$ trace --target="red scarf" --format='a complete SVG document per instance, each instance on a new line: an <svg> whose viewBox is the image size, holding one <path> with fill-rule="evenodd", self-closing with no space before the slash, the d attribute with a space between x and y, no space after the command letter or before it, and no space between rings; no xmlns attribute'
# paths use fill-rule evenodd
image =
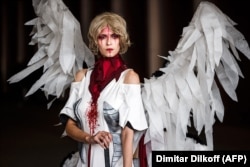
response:
<svg viewBox="0 0 250 167"><path fill-rule="evenodd" d="M91 135L95 134L94 133L94 129L96 128L97 118L98 113L97 112L97 101L99 97L101 92L109 82L113 80L115 78L117 81L119 78L121 73L127 68L125 64L120 55L117 55L113 57L102 57L96 62L90 78L90 81L89 90L92 96L92 101L90 102L90 106L87 112L87 116Z"/></svg>

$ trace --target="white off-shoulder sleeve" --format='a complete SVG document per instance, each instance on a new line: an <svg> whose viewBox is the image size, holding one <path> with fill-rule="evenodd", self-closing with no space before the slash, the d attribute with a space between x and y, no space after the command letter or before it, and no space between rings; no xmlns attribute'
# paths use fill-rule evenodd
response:
<svg viewBox="0 0 250 167"><path fill-rule="evenodd" d="M73 110L74 103L76 102L78 98L79 90L81 83L82 82L72 82L71 84L69 97L65 105L61 111L60 112L59 116L64 115L62 114L66 115L72 119L76 121L76 117Z"/></svg>
<svg viewBox="0 0 250 167"><path fill-rule="evenodd" d="M141 85L137 84L122 84L122 88L124 95L124 102L119 109L119 125L122 127L124 127L127 123L128 122L132 125L133 129L134 129L139 131L144 130L148 127L147 124L145 113L142 101L141 94Z"/></svg>

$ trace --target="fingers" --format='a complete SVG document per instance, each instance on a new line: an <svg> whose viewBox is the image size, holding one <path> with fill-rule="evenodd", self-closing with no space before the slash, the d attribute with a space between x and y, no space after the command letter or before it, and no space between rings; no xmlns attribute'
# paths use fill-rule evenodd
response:
<svg viewBox="0 0 250 167"><path fill-rule="evenodd" d="M109 147L109 145L112 140L112 136L109 132L101 131L97 133L94 137L94 139L96 142L97 143L102 147L104 148L104 149Z"/></svg>

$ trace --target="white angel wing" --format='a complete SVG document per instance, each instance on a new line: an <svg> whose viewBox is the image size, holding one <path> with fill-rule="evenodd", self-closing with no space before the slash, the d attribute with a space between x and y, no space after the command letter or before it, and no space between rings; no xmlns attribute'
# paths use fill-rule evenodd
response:
<svg viewBox="0 0 250 167"><path fill-rule="evenodd" d="M238 84L239 76L244 77L235 59L240 60L237 50L241 51L250 60L250 52L248 44L241 33L233 27L236 24L225 15L214 5L208 2L201 2L189 25L183 29L183 34L175 50L170 52L170 56L166 58L169 62L167 66L160 69L164 74L159 77L152 77L149 79L145 79L143 86L142 94L145 107L149 117L149 126L144 139L150 154L150 149L155 150L213 150L213 125L215 121L215 115L222 123L224 114L224 108L218 85L219 84L232 99L237 101L237 96L235 90ZM188 129L192 124L199 136L204 129L206 142L201 144L187 137Z"/></svg>
<svg viewBox="0 0 250 167"><path fill-rule="evenodd" d="M37 43L38 49L27 65L28 67L20 72L11 77L8 81L12 84L21 80L43 66L43 74L30 89L26 95L27 96L32 94L40 88L43 90L46 96L51 95L58 97L60 97L69 86L72 81L73 81L75 72L83 67L83 61L89 66L94 65L94 57L92 53L88 48L83 41L79 22L76 19L65 5L62 0L33 0L33 5L35 12L38 17L26 23L26 25L33 25L33 31L31 32L32 38L30 45L36 45Z"/></svg>

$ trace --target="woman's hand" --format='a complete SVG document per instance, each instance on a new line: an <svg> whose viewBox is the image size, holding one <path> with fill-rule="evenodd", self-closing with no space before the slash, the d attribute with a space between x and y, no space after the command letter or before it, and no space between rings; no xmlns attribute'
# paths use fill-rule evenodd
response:
<svg viewBox="0 0 250 167"><path fill-rule="evenodd" d="M104 131L100 131L96 133L96 134L92 136L89 134L83 131L78 127L76 122L69 118L66 124L66 133L71 137L76 140L80 142L82 142L90 144L98 144L105 149L106 148L108 148L110 143L112 140L112 135L108 132Z"/></svg>
<svg viewBox="0 0 250 167"><path fill-rule="evenodd" d="M94 142L98 144L105 149L109 147L109 145L112 140L112 136L109 132L103 131L99 131L99 132L95 134L95 135L91 137Z"/></svg>

